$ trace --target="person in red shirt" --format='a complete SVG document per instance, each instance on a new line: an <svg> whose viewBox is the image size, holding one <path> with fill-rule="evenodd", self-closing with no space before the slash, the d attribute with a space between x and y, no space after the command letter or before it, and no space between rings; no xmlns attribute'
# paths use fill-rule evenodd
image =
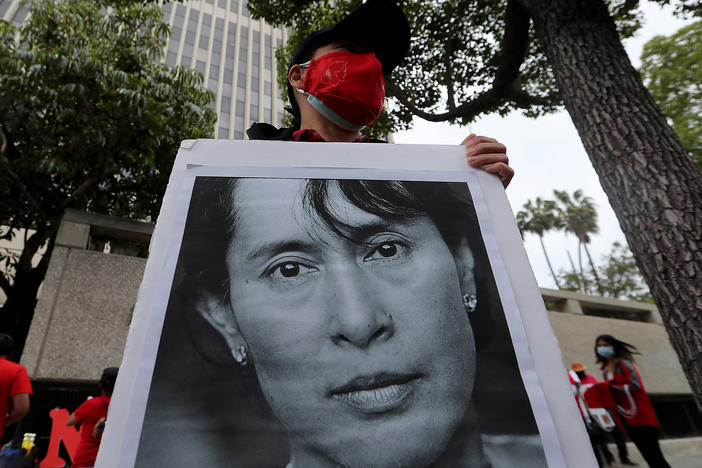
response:
<svg viewBox="0 0 702 468"><path fill-rule="evenodd" d="M30 408L30 399L29 395L33 393L30 380L27 373L26 369L22 366L13 362L8 359L14 348L14 341L12 337L6 334L0 334L0 437L4 428L18 421L28 413Z"/></svg>
<svg viewBox="0 0 702 468"><path fill-rule="evenodd" d="M629 437L639 450L647 463L653 468L670 468L662 453L659 443L659 426L654 410L637 369L633 363L633 353L638 353L637 347L619 340L610 335L600 335L595 342L595 352L597 361L600 365L616 406L621 422Z"/></svg>
<svg viewBox="0 0 702 468"><path fill-rule="evenodd" d="M81 425L80 432L81 439L72 461L72 468L93 468L97 456L102 433L94 427L106 418L111 397L119 369L115 367L107 367L103 372L99 383L101 391L101 396L89 399L78 407L75 412L71 414L66 422L66 426Z"/></svg>

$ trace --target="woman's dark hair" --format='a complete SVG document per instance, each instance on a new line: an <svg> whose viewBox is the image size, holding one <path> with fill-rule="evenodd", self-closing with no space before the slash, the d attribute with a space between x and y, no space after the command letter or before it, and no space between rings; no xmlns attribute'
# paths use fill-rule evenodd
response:
<svg viewBox="0 0 702 468"><path fill-rule="evenodd" d="M450 250L455 254L462 243L466 242L474 256L475 262L474 273L479 304L489 305L490 298L479 297L482 289L478 283L489 272L489 263L485 257L477 219L466 183L395 181L307 179L303 188L302 199L307 213L320 219L325 227L338 236L349 239L354 227L338 217L330 203L329 191L338 188L346 200L362 210L388 220L403 220L427 216L433 221ZM236 231L237 208L233 204L233 195L238 179L215 177L198 177L195 182L181 250L182 254L177 268L176 287L180 281L187 281L189 290L208 293L223 300L228 300L228 280L225 255L219 255L214 264L213 257L202 252L226 252Z"/></svg>
<svg viewBox="0 0 702 468"><path fill-rule="evenodd" d="M633 345L619 340L612 336L607 334L604 334L597 337L595 341L594 350L596 358L596 362L599 364L603 364L607 361L597 353L597 344L600 340L604 341L612 346L614 351L614 357L631 361L633 361L633 354L640 354L637 348Z"/></svg>

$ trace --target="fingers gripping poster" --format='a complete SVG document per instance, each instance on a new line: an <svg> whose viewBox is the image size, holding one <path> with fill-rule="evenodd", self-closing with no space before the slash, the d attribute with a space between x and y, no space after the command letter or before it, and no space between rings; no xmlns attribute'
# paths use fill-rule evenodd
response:
<svg viewBox="0 0 702 468"><path fill-rule="evenodd" d="M592 455L560 363L560 354L499 179L465 165L461 146L255 142L200 140L182 143L156 227L97 466L242 467L540 467L587 466Z"/></svg>

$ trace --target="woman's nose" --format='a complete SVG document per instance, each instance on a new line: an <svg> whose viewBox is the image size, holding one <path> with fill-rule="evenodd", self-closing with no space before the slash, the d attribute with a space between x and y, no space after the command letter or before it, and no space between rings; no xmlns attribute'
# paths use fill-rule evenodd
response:
<svg viewBox="0 0 702 468"><path fill-rule="evenodd" d="M330 282L335 283L330 286L334 293L329 295L330 299L327 310L330 315L330 335L333 342L339 346L349 345L364 348L378 342L383 342L389 339L394 333L394 323L391 314L384 306L374 290L372 278L365 277L363 273L358 271L353 267L347 267Z"/></svg>

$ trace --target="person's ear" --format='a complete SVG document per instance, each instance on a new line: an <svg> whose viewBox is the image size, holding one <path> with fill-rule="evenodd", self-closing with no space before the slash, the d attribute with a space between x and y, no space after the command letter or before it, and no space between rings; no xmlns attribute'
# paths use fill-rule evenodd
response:
<svg viewBox="0 0 702 468"><path fill-rule="evenodd" d="M477 295L476 285L474 273L474 269L475 263L473 255L468 243L467 239L463 238L455 253L456 264L458 273L461 290L462 294L468 294Z"/></svg>
<svg viewBox="0 0 702 468"><path fill-rule="evenodd" d="M304 83L305 73L305 69L301 66L295 63L290 69L288 73L288 80L292 87L298 89L303 89Z"/></svg>
<svg viewBox="0 0 702 468"><path fill-rule="evenodd" d="M245 341L238 328L231 307L227 301L211 296L203 296L194 304L197 311L223 338L232 352L242 345L246 345Z"/></svg>

